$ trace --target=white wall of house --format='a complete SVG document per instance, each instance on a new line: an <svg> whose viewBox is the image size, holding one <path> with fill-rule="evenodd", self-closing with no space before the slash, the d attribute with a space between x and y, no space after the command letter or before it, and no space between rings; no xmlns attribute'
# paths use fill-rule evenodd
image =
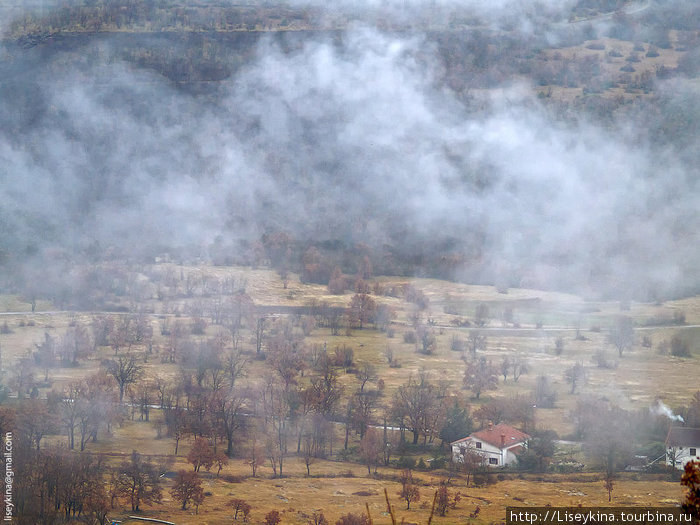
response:
<svg viewBox="0 0 700 525"><path fill-rule="evenodd" d="M694 447L667 447L666 464L681 470L685 468L686 463L693 460L700 460L700 443ZM674 457L675 459L675 466L674 463Z"/></svg>
<svg viewBox="0 0 700 525"><path fill-rule="evenodd" d="M496 467L508 465L517 461L517 456L512 450L523 443L514 444L508 449L501 449L491 444L470 438L452 445L452 451L453 461L458 462L462 462L462 455L461 451L463 447L474 451L484 456L485 462L488 466Z"/></svg>

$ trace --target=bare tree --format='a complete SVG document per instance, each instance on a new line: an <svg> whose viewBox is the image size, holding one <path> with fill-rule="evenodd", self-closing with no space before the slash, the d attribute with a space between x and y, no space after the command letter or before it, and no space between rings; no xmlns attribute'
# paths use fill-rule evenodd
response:
<svg viewBox="0 0 700 525"><path fill-rule="evenodd" d="M313 432L307 431L302 435L301 448L301 455L307 471L307 476L310 476L310 466L315 460L315 446Z"/></svg>
<svg viewBox="0 0 700 525"><path fill-rule="evenodd" d="M484 336L477 330L470 330L467 341L467 346L472 355L476 355L476 351L485 350L487 341L485 336Z"/></svg>
<svg viewBox="0 0 700 525"><path fill-rule="evenodd" d="M614 486L614 476L611 472L606 472L604 479L604 486L608 493L608 501L611 502L611 497Z"/></svg>
<svg viewBox="0 0 700 525"><path fill-rule="evenodd" d="M265 461L265 452L263 439L264 439L263 433L258 423L254 422L248 427L248 441L245 454L247 461L251 468L253 477L255 478L257 474L257 470Z"/></svg>
<svg viewBox="0 0 700 525"><path fill-rule="evenodd" d="M266 324L267 319L263 316L261 316L256 319L255 326L255 332L256 354L260 355L262 350L265 336Z"/></svg>
<svg viewBox="0 0 700 525"><path fill-rule="evenodd" d="M363 363L359 370L357 375L360 382L360 392L363 392L365 385L368 381L375 381L377 378L376 367L370 363Z"/></svg>
<svg viewBox="0 0 700 525"><path fill-rule="evenodd" d="M530 371L529 365L526 359L522 357L515 357L512 361L511 367L513 379L517 383L521 375L526 374Z"/></svg>
<svg viewBox="0 0 700 525"><path fill-rule="evenodd" d="M480 327L483 327L487 325L489 321L489 310L488 306L484 303L479 303L476 308L475 313L475 324Z"/></svg>
<svg viewBox="0 0 700 525"><path fill-rule="evenodd" d="M550 377L542 375L537 377L534 392L534 400L537 407L542 408L553 408L556 400L556 393L552 387Z"/></svg>
<svg viewBox="0 0 700 525"><path fill-rule="evenodd" d="M631 318L624 316L620 316L610 330L608 337L609 341L617 348L620 357L622 357L623 352L632 348L634 341L634 326Z"/></svg>
<svg viewBox="0 0 700 525"><path fill-rule="evenodd" d="M590 411L585 418L586 432L584 446L584 451L594 465L602 469L605 474L606 479L610 484L609 490L611 493L613 480L620 467L625 465L630 453L629 445L634 439L634 424L631 415L623 409L603 400L598 400L589 405Z"/></svg>
<svg viewBox="0 0 700 525"><path fill-rule="evenodd" d="M459 462L466 475L466 486L469 487L471 478L476 474L486 468L486 459L483 453L474 448L473 443L469 443L461 447L460 448L460 453Z"/></svg>
<svg viewBox="0 0 700 525"><path fill-rule="evenodd" d="M35 446L37 451L39 451L41 442L45 435L52 433L56 424L53 414L49 412L47 404L45 400L35 399L26 399L21 404L21 408L17 413L15 420L16 425L19 432L31 446Z"/></svg>
<svg viewBox="0 0 700 525"><path fill-rule="evenodd" d="M558 357L559 356L564 352L565 348L565 342L562 336L556 338L555 343L555 353Z"/></svg>
<svg viewBox="0 0 700 525"><path fill-rule="evenodd" d="M140 505L143 503L147 504L160 502L162 497L159 482L159 473L155 466L149 462L144 460L138 452L133 451L129 461L124 462L118 469L118 493L126 498L131 503L131 510L135 512L140 510Z"/></svg>
<svg viewBox="0 0 700 525"><path fill-rule="evenodd" d="M283 477L283 465L287 447L288 419L290 414L289 391L280 387L275 379L269 378L263 388L260 396L263 406L264 419L267 427L266 434L266 451L275 476Z"/></svg>
<svg viewBox="0 0 700 525"><path fill-rule="evenodd" d="M498 380L496 374L496 370L485 357L481 357L472 361L468 362L465 371L463 382L465 388L472 390L476 398L479 399L481 394L484 390L492 390L497 388Z"/></svg>
<svg viewBox="0 0 700 525"><path fill-rule="evenodd" d="M137 364L135 355L121 355L107 362L106 367L107 372L115 379L119 388L119 403L123 402L124 393L126 388L137 381L141 376L143 372L143 367Z"/></svg>
<svg viewBox="0 0 700 525"><path fill-rule="evenodd" d="M401 483L402 487L398 493L401 498L406 501L408 511L412 502L416 502L420 500L420 491L418 486L412 476L412 472L409 470L403 470L399 477L399 482Z"/></svg>
<svg viewBox="0 0 700 525"><path fill-rule="evenodd" d="M213 396L212 407L213 414L217 421L227 441L227 447L226 452L227 456L232 457L233 453L234 433L243 426L242 411L244 396L234 388L218 390Z"/></svg>
<svg viewBox="0 0 700 525"><path fill-rule="evenodd" d="M577 362L565 371L565 378L567 382L571 384L571 394L575 394L577 387L581 384L585 383L587 379L587 371L585 366L581 362Z"/></svg>
<svg viewBox="0 0 700 525"><path fill-rule="evenodd" d="M510 372L512 366L512 362L509 356L505 356L502 361L500 367L500 371L503 376L504 380L505 383Z"/></svg>
<svg viewBox="0 0 700 525"><path fill-rule="evenodd" d="M179 443L186 431L186 412L182 408L176 407L165 409L165 419L168 435L175 440L175 447L174 454L177 455L178 451Z"/></svg>
<svg viewBox="0 0 700 525"><path fill-rule="evenodd" d="M236 380L241 377L245 376L246 370L247 362L240 349L231 349L224 355L223 362L224 371L226 371L228 380L231 387L235 385Z"/></svg>
<svg viewBox="0 0 700 525"><path fill-rule="evenodd" d="M422 374L418 381L410 376L408 382L400 386L394 394L391 411L394 420L403 428L409 429L413 434L413 444L417 444L420 434L427 436L431 429L431 425L435 422L432 416L439 406L438 391Z"/></svg>
<svg viewBox="0 0 700 525"><path fill-rule="evenodd" d="M361 440L360 445L360 454L368 470L368 475L371 475L371 469L373 466L376 474L377 467L382 459L384 444L382 437L376 429L370 429Z"/></svg>

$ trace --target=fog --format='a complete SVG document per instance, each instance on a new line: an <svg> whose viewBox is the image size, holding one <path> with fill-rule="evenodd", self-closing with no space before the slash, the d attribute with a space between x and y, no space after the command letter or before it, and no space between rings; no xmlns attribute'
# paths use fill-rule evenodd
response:
<svg viewBox="0 0 700 525"><path fill-rule="evenodd" d="M639 129L648 125L647 115L640 111L638 121L615 117L605 124L587 118L561 119L539 100L536 87L525 78L507 80L497 89L458 96L443 84L435 45L423 35L393 34L356 22L339 37L318 34L284 50L274 38L261 38L253 58L207 95L193 94L156 74L123 62L94 60L111 45L108 39L88 41L76 56L58 52L44 63L37 57L41 50L5 45L0 102L0 231L0 245L6 266L65 258L77 260L89 245L142 260L161 252L178 251L207 260L213 243L230 251L234 260L245 261L244 251L265 232L286 231L302 242L364 243L378 249L390 245L403 254L464 253L468 256L456 276L468 281L572 290L590 295L661 296L697 289L700 279L697 168L670 146L657 144ZM696 104L700 95L694 81L678 79L657 85L660 96L672 101L679 93ZM502 2L490 9L511 8L513 2ZM431 274L418 264L415 274Z"/></svg>

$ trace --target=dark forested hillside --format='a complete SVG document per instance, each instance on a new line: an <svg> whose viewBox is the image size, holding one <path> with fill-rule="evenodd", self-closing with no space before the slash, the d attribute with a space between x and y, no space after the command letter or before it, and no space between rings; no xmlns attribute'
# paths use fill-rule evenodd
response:
<svg viewBox="0 0 700 525"><path fill-rule="evenodd" d="M0 59L0 146L2 191L0 253L5 289L20 289L36 268L65 276L64 267L111 257L144 262L166 252L177 259L249 264L270 264L302 273L313 259L309 280L327 281L334 266L353 273L362 258L370 258L375 273L437 276L484 282L650 297L698 289L697 184L698 31L687 24L699 15L692 3L662 2L641 5L616 2L579 2L575 9L589 9L593 21L571 23L552 5L551 18L505 8L492 19L474 5L474 13L448 5L406 7L394 18L340 8L328 14L317 5L241 6L116 1L79 3L23 13L6 24Z"/></svg>

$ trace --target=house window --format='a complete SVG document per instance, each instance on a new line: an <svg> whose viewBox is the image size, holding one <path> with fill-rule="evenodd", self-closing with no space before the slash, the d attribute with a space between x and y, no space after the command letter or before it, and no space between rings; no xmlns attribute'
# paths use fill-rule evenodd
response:
<svg viewBox="0 0 700 525"><path fill-rule="evenodd" d="M477 442L476 441L475 446L477 449L481 449L482 448L482 444L481 442Z"/></svg>
<svg viewBox="0 0 700 525"><path fill-rule="evenodd" d="M696 456L697 454L697 449L695 448L690 448L689 450L690 456Z"/></svg>
<svg viewBox="0 0 700 525"><path fill-rule="evenodd" d="M489 458L489 464L494 465L498 465L498 458Z"/></svg>

